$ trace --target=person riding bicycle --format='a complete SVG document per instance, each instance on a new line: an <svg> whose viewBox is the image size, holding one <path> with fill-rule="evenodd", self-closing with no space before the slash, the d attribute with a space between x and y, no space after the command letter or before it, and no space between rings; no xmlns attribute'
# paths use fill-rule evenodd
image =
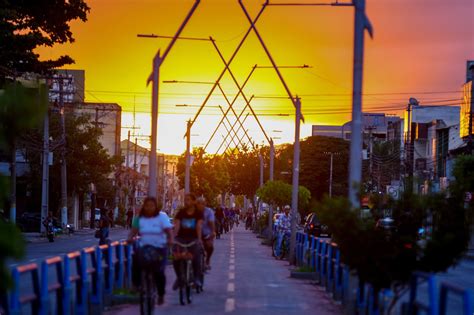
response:
<svg viewBox="0 0 474 315"><path fill-rule="evenodd" d="M215 213L215 219L216 231L218 236L223 233L223 229L225 216L223 208L219 206L219 207L216 208Z"/></svg>
<svg viewBox="0 0 474 315"><path fill-rule="evenodd" d="M203 213L202 238L204 249L206 254L205 269L210 270L211 269L210 264L210 260L214 250L215 226L215 218L214 213L212 209L206 206L206 202L204 196L197 199L197 209Z"/></svg>
<svg viewBox="0 0 474 315"><path fill-rule="evenodd" d="M286 205L284 208L284 213L280 216L278 225L277 226L277 243L276 252L278 253L280 252L282 243L285 236L286 235L288 236L291 232L291 223L290 206Z"/></svg>
<svg viewBox="0 0 474 315"><path fill-rule="evenodd" d="M186 244L195 243L188 249L192 256L192 262L194 277L194 282L196 286L201 286L200 280L202 277L202 272L200 265L202 242L202 236L203 214L202 212L198 211L196 204L196 195L190 193L186 194L184 202L185 206L179 210L175 216L174 221L175 235L176 241L182 244ZM174 260L173 263L177 279L173 287L174 291L179 288L181 284L179 261Z"/></svg>
<svg viewBox="0 0 474 315"><path fill-rule="evenodd" d="M138 254L139 271L146 265L153 265L154 275L158 296L158 304L160 305L164 303L165 288L166 284L165 269L167 261L168 250L168 246L173 243L172 225L167 214L161 211L155 198L151 197L147 197L144 201L142 208L139 215L133 218L131 231L129 235L129 240L132 240L135 236L140 235ZM155 261L144 261L149 259Z"/></svg>

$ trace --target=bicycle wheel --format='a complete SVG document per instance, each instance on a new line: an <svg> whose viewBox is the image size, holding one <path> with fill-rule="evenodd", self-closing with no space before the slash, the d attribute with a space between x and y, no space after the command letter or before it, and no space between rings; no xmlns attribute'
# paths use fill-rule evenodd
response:
<svg viewBox="0 0 474 315"><path fill-rule="evenodd" d="M186 293L187 303L190 304L192 303L192 291L193 273L192 262L191 260L187 260L186 263Z"/></svg>
<svg viewBox="0 0 474 315"><path fill-rule="evenodd" d="M282 242L280 252L280 260L284 260L288 258L289 247L289 243L287 238L285 237Z"/></svg>
<svg viewBox="0 0 474 315"><path fill-rule="evenodd" d="M272 245L272 256L276 258L277 257L279 257L278 248L277 249L278 245L278 237L274 237Z"/></svg>
<svg viewBox="0 0 474 315"><path fill-rule="evenodd" d="M152 273L143 270L142 275L142 288L140 296L140 311L141 315L152 315L153 313L155 301L154 300L154 278Z"/></svg>

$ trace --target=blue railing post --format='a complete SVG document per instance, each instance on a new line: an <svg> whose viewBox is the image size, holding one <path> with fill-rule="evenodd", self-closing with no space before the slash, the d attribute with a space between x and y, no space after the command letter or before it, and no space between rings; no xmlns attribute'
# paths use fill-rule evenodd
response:
<svg viewBox="0 0 474 315"><path fill-rule="evenodd" d="M72 314L72 291L71 276L71 272L70 267L71 263L68 255L66 254L63 259L64 266L63 283L64 288L63 303L63 314Z"/></svg>
<svg viewBox="0 0 474 315"><path fill-rule="evenodd" d="M473 289L466 289L464 290L463 299L463 306L464 314L474 314L474 292L471 290Z"/></svg>
<svg viewBox="0 0 474 315"><path fill-rule="evenodd" d="M308 234L304 234L304 238L302 254L302 262L303 266L307 267L309 264L309 258L308 254L309 248L309 238Z"/></svg>
<svg viewBox="0 0 474 315"><path fill-rule="evenodd" d="M132 244L127 243L125 246L126 264L126 284L127 288L133 287L132 286L132 253L133 249L132 248Z"/></svg>
<svg viewBox="0 0 474 315"><path fill-rule="evenodd" d="M117 287L122 288L124 287L124 255L123 250L124 252L124 247L122 242L121 242L117 245L116 250L117 258L118 262L117 267L117 281L116 283Z"/></svg>
<svg viewBox="0 0 474 315"><path fill-rule="evenodd" d="M313 236L311 236L310 239L311 240L310 245L309 254L310 252L310 259L309 264L311 271L315 271L315 256L316 238Z"/></svg>
<svg viewBox="0 0 474 315"><path fill-rule="evenodd" d="M434 275L430 275L428 280L429 300L430 303L428 315L438 315L439 308L438 307L438 289L437 280L435 276Z"/></svg>
<svg viewBox="0 0 474 315"><path fill-rule="evenodd" d="M326 291L329 292L331 291L332 287L332 282L333 262L332 258L333 252L333 248L332 244L328 243L327 244L327 248L328 246L327 252L326 271Z"/></svg>
<svg viewBox="0 0 474 315"><path fill-rule="evenodd" d="M105 274L106 276L105 293L108 295L112 295L113 287L114 283L115 269L113 255L114 253L112 244L109 244L106 250L107 252L107 258Z"/></svg>
<svg viewBox="0 0 474 315"><path fill-rule="evenodd" d="M90 284L89 276L87 271L88 261L87 262L88 255L85 249L81 250L80 259L78 263L80 266L80 293L81 301L76 303L76 313L79 315L88 315L88 296Z"/></svg>
<svg viewBox="0 0 474 315"><path fill-rule="evenodd" d="M41 269L40 278L41 282L40 289L40 297L41 305L39 315L49 315L50 311L49 310L49 299L48 278L48 266L45 260L41 264Z"/></svg>
<svg viewBox="0 0 474 315"><path fill-rule="evenodd" d="M99 310L102 310L103 292L103 280L102 257L102 252L100 247L96 247L94 252L92 254L93 269L95 269L92 275L92 279L93 293L91 297L91 304L97 305Z"/></svg>
<svg viewBox="0 0 474 315"><path fill-rule="evenodd" d="M13 283L13 287L10 292L10 296L9 311L10 315L19 315L21 314L20 293L19 287L20 279L20 274L17 268L13 268L12 271L11 275Z"/></svg>

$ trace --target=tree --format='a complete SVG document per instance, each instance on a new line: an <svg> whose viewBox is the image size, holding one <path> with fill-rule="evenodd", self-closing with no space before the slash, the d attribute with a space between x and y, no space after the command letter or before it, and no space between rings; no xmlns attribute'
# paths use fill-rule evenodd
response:
<svg viewBox="0 0 474 315"><path fill-rule="evenodd" d="M190 191L195 194L204 196L211 205L216 205L217 196L222 193L228 191L229 177L226 167L226 165L223 161L223 157L219 156L207 156L202 148L197 148L192 151L193 161L190 174ZM185 171L185 156L184 154L179 157L177 168L177 173L181 189L184 187Z"/></svg>
<svg viewBox="0 0 474 315"><path fill-rule="evenodd" d="M33 84L33 87L28 87L19 82L15 82L6 84L0 94L0 133L3 137L2 142L0 144L10 155L10 167L11 177L10 182L11 186L10 190L11 194L10 201L10 221L16 222L16 157L19 138L29 130L39 125L47 106L47 88L43 85Z"/></svg>
<svg viewBox="0 0 474 315"><path fill-rule="evenodd" d="M407 285L413 271L438 272L444 271L460 260L467 247L470 237L469 229L470 225L468 209L464 203L464 191L474 187L474 158L459 158L454 169L455 182L451 185L449 193L441 193L424 196L416 195L410 190L404 192L399 200L384 199L373 202L375 218L363 218L359 209L352 209L349 200L343 197L327 198L317 206L316 212L322 223L328 225L334 240L338 244L343 262L357 274L362 284L367 283L371 284L376 296L381 289L390 288L395 293L390 307L393 307ZM376 224L377 215L387 209L391 210L393 222L392 229L379 228ZM419 230L422 226L427 232L420 236Z"/></svg>
<svg viewBox="0 0 474 315"><path fill-rule="evenodd" d="M282 208L291 202L291 197L292 189L290 185L282 181L267 181L264 186L260 187L257 191L257 196L264 202L268 204Z"/></svg>
<svg viewBox="0 0 474 315"><path fill-rule="evenodd" d="M111 157L99 141L102 134L102 130L96 126L90 115L78 115L73 112L65 112L66 134L66 158L68 162L67 184L68 190L68 194L76 193L82 195L90 190L90 183L94 183L97 189L97 199L112 201L114 197L114 191L109 177L117 164L119 157ZM35 186L41 186L40 180L41 176L36 176L40 171L40 159L41 151L36 143L41 142L42 136L40 130L34 130L28 136L23 138L22 144L25 149L27 158L30 164L30 179ZM61 177L60 176L60 163L59 159L55 159L50 171L50 193L50 209L59 209ZM61 131L59 119L59 115L51 114L50 125L50 133L52 140L61 139ZM53 153L61 147L58 145L52 148ZM35 203L40 202L36 199Z"/></svg>
<svg viewBox="0 0 474 315"><path fill-rule="evenodd" d="M282 181L267 181L264 185L258 189L256 193L258 197L262 199L262 201L271 205L276 206L282 208L286 205L290 205L292 200L292 186ZM303 186L299 186L298 197L298 209L299 213L303 216L305 215L311 198L311 193L307 188Z"/></svg>
<svg viewBox="0 0 474 315"><path fill-rule="evenodd" d="M73 63L73 59L66 55L54 60L41 61L35 49L41 46L47 46L51 47L56 44L71 43L75 40L68 24L74 20L86 21L89 8L84 0L75 0L71 1L63 0L21 1L4 0L1 5L0 16L0 67L0 81L5 80L5 72L9 73L26 72L43 73L52 69Z"/></svg>
<svg viewBox="0 0 474 315"><path fill-rule="evenodd" d="M348 161L349 143L342 139L320 136L314 136L301 141L300 145L301 149L300 160L300 184L308 188L313 198L320 201L326 193L327 195L329 188L330 166L330 152L334 152L333 167L333 196L343 196L347 195L348 187L348 182L347 178L348 170ZM291 183L293 154L293 145L286 145L276 150L275 178Z"/></svg>

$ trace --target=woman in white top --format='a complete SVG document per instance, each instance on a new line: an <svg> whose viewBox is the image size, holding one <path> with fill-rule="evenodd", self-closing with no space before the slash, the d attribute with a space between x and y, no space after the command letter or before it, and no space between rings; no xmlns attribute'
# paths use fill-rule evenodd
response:
<svg viewBox="0 0 474 315"><path fill-rule="evenodd" d="M147 197L144 202L141 210L139 216L134 217L132 223L132 229L129 236L130 240L139 234L140 238L139 242L140 246L138 253L139 259L136 260L140 265L138 270L151 269L155 271L155 277L158 294L158 305L163 304L164 300L166 282L165 271L167 260L168 250L168 246L173 244L173 235L172 231L173 227L167 214L160 211L156 199L152 197Z"/></svg>

